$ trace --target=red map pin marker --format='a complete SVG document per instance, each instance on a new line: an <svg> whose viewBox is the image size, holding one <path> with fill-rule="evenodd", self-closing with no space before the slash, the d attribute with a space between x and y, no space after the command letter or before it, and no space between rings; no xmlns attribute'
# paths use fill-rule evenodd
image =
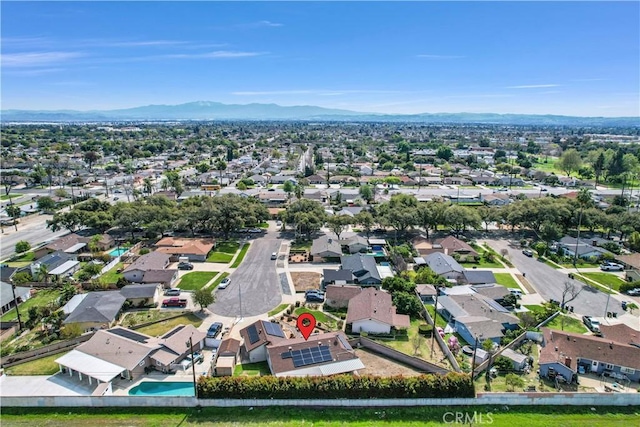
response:
<svg viewBox="0 0 640 427"><path fill-rule="evenodd" d="M309 313L303 313L298 317L297 322L297 326L300 331L305 339L307 340L313 331L316 325L316 320L313 314Z"/></svg>

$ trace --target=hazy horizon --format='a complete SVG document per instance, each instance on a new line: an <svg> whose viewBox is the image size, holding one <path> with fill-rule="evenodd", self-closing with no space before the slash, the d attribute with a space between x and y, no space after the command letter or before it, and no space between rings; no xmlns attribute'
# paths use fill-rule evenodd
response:
<svg viewBox="0 0 640 427"><path fill-rule="evenodd" d="M558 115L582 117L640 117L640 27L638 2L297 2L152 2L4 2L2 9L2 110L111 110L153 105L173 105L201 101L245 105L253 103L287 106L312 106L377 114L478 113Z"/></svg>

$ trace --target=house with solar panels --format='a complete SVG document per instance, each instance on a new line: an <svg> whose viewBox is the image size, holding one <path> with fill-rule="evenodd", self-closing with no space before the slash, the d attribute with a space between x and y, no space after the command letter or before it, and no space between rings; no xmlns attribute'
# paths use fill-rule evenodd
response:
<svg viewBox="0 0 640 427"><path fill-rule="evenodd" d="M287 340L284 332L279 324L261 320L256 321L256 322L241 330L240 334L244 341L243 347L244 351L242 355L243 360L249 360L251 363L260 362L267 360L267 345L280 343L278 342Z"/></svg>
<svg viewBox="0 0 640 427"><path fill-rule="evenodd" d="M473 345L477 336L479 343L489 339L499 345L505 331L516 329L520 321L518 317L512 314L504 307L489 297L478 293L461 295L447 295L439 297L437 310L440 314L451 323L458 334L468 343Z"/></svg>
<svg viewBox="0 0 640 427"><path fill-rule="evenodd" d="M277 377L296 376L321 376L350 373L355 373L365 367L350 345L343 331L311 335L308 340L300 338L281 340L266 347L267 361L272 374Z"/></svg>

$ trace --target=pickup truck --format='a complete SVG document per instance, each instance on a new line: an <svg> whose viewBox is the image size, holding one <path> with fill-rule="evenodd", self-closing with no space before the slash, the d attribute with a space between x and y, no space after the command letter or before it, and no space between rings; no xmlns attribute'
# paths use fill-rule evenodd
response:
<svg viewBox="0 0 640 427"><path fill-rule="evenodd" d="M186 307L187 305L187 299L181 299L177 297L172 298L166 299L162 301L162 306L165 307Z"/></svg>

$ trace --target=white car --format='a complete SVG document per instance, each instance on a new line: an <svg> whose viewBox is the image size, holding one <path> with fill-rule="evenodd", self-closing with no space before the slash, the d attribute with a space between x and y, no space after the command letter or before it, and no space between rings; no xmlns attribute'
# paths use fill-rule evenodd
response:
<svg viewBox="0 0 640 427"><path fill-rule="evenodd" d="M222 280L218 286L218 289L225 289L230 283L230 279L227 277Z"/></svg>
<svg viewBox="0 0 640 427"><path fill-rule="evenodd" d="M623 271L623 266L619 264L611 263L604 263L600 265L600 269L603 271Z"/></svg>

